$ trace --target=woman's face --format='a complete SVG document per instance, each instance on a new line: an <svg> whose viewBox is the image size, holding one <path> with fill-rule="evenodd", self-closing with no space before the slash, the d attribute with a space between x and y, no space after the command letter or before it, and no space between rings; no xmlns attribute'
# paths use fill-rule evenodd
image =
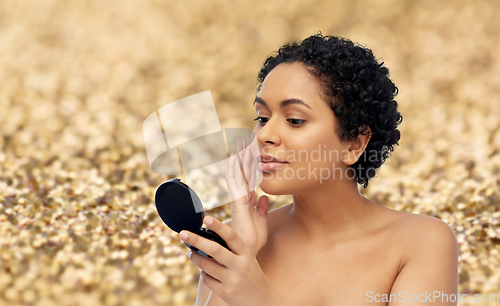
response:
<svg viewBox="0 0 500 306"><path fill-rule="evenodd" d="M269 194L298 194L318 184L331 184L333 180L337 180L345 177L348 166L341 159L349 146L341 143L334 129L336 122L333 112L321 97L320 83L307 69L301 62L279 64L269 73L263 82L255 103L256 112L261 119L257 121L254 131L261 155L268 155L288 162L278 169L270 171L263 170L263 179L260 185L263 191ZM354 176L354 171L348 171L347 176Z"/></svg>

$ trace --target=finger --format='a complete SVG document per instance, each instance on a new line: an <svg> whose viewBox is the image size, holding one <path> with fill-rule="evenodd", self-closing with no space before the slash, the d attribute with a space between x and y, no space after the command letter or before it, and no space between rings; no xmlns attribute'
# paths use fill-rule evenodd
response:
<svg viewBox="0 0 500 306"><path fill-rule="evenodd" d="M222 281L225 267L224 267L210 258L207 258L201 255L196 252L191 251L188 255L191 262L194 264L203 271L219 281Z"/></svg>
<svg viewBox="0 0 500 306"><path fill-rule="evenodd" d="M182 230L179 234L179 239L187 244L191 247L195 247L200 251L206 254L211 256L213 258L206 257L202 255L198 254L198 252L191 250L192 252L215 262L223 266L225 265L221 263L212 255L222 251L218 249L220 248L227 251L229 255L233 253L232 252L213 240L209 239L187 230ZM184 235L185 233L186 237Z"/></svg>
<svg viewBox="0 0 500 306"><path fill-rule="evenodd" d="M255 195L255 190L251 190L248 195L248 201L247 199L248 206L248 210L250 211L255 210L256 206Z"/></svg>
<svg viewBox="0 0 500 306"><path fill-rule="evenodd" d="M240 255L244 254L248 250L246 245L236 232L229 226L225 224L214 218L208 216L204 218L204 222L208 227L219 235L227 244L234 254ZM218 261L222 264L226 266L226 263L220 261L217 257L213 256ZM230 261L228 264L231 265Z"/></svg>
<svg viewBox="0 0 500 306"><path fill-rule="evenodd" d="M248 187L251 191L249 182L252 174L251 172L252 170L252 153L250 149L250 135L246 135L245 138L245 145L244 154L242 162L244 170L244 176L245 182Z"/></svg>
<svg viewBox="0 0 500 306"><path fill-rule="evenodd" d="M234 179L234 166L235 168L236 159L234 153L231 153L229 159L227 167L226 175L226 179L230 178L233 179Z"/></svg>
<svg viewBox="0 0 500 306"><path fill-rule="evenodd" d="M243 167L240 154L236 154L237 162L235 165L235 172L234 176L236 177L237 183L239 187L239 188L243 188L245 183L243 177Z"/></svg>
<svg viewBox="0 0 500 306"><path fill-rule="evenodd" d="M237 182L237 186L242 186L244 182L243 180L243 176L241 172L242 170L241 162L242 152L242 144L240 139L237 139L236 142L236 153L237 161L238 161L235 165L234 169L235 169L234 177L235 177Z"/></svg>
<svg viewBox="0 0 500 306"><path fill-rule="evenodd" d="M258 165L258 163L257 156L253 156L253 152L251 151L249 152L252 152L251 161L250 177L249 182L249 188L250 190L254 190L255 189L256 181L256 173Z"/></svg>
<svg viewBox="0 0 500 306"><path fill-rule="evenodd" d="M221 265L227 267L231 264L234 253L230 251L221 245L214 241L207 239L189 231L183 230L180 234L181 240L190 245L193 246L207 254L211 256ZM187 235L186 239L181 235L185 233ZM228 243L228 246L232 249Z"/></svg>
<svg viewBox="0 0 500 306"><path fill-rule="evenodd" d="M216 263L219 264L214 258L208 257L203 256L194 251L193 252L192 250L188 252L188 256L191 260L191 257L189 257L193 254L195 254L203 257Z"/></svg>
<svg viewBox="0 0 500 306"><path fill-rule="evenodd" d="M249 201L251 205L251 207L248 207L255 210L256 208L257 210L257 203L256 198L257 194L255 193L255 189L251 191L250 192L250 199Z"/></svg>
<svg viewBox="0 0 500 306"><path fill-rule="evenodd" d="M243 197L242 202L243 200L246 205L248 202L248 192L249 194L248 186L245 180L243 167L241 159L239 154L235 155L238 159L238 164L241 166L236 170L235 175L237 178L238 184L237 182L238 194L238 198L239 198Z"/></svg>
<svg viewBox="0 0 500 306"><path fill-rule="evenodd" d="M222 285L220 281L214 278L203 271L199 274L202 279L203 284L205 285L214 293L220 296L220 292Z"/></svg>
<svg viewBox="0 0 500 306"><path fill-rule="evenodd" d="M254 190L256 186L256 179L257 175L256 174L258 163L253 159L251 167L251 174L250 178L249 185L250 190Z"/></svg>
<svg viewBox="0 0 500 306"><path fill-rule="evenodd" d="M248 149L251 153L251 167L250 171L251 173L248 179L249 186L250 190L251 190L255 189L256 185L256 180L257 180L256 176L257 169L258 171L259 155L260 153L259 146L255 137L252 137L255 134L252 134L252 136L249 136L251 141L249 146Z"/></svg>
<svg viewBox="0 0 500 306"><path fill-rule="evenodd" d="M240 186L239 186L235 177L239 173L235 170L237 161L237 156L235 153L231 153L228 164L227 169L226 178L226 182L233 204L235 201L239 204L246 204L246 190Z"/></svg>
<svg viewBox="0 0 500 306"><path fill-rule="evenodd" d="M257 210L260 216L261 216L267 220L267 217L269 205L269 198L265 195L264 195L259 198L257 206Z"/></svg>
<svg viewBox="0 0 500 306"><path fill-rule="evenodd" d="M243 154L244 152L244 156L241 162L242 168L241 166L242 171L241 171L243 183L240 187L242 192L243 193L244 193L246 197L245 200L246 203L249 203L249 195L250 191L248 183L248 178L250 170L250 168L245 164L247 163L245 159L246 159L248 155L247 153L247 149L244 149Z"/></svg>

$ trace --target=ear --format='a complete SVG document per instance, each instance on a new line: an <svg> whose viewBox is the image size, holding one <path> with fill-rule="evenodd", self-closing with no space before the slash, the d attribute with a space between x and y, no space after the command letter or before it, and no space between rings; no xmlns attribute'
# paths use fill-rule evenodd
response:
<svg viewBox="0 0 500 306"><path fill-rule="evenodd" d="M357 138L354 142L352 142L348 150L343 152L342 161L347 164L350 165L354 164L357 161L364 151L370 140L372 135L370 127L367 125L363 125L359 128L360 132ZM366 129L363 133L364 127Z"/></svg>

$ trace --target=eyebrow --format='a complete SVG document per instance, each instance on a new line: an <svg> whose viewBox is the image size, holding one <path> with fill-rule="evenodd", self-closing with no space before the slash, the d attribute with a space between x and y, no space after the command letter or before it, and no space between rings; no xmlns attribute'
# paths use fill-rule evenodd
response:
<svg viewBox="0 0 500 306"><path fill-rule="evenodd" d="M295 104L301 105L306 107L312 110L312 108L307 104L301 100L300 99L292 98L290 99L286 99L280 102L280 107L283 108L290 105ZM260 97L256 97L254 102L254 106L257 104L255 103L259 103L267 107L267 105L265 101L261 98Z"/></svg>

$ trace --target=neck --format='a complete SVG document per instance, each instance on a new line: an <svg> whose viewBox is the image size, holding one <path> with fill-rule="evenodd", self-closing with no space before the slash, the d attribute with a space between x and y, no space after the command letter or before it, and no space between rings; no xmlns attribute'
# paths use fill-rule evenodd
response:
<svg viewBox="0 0 500 306"><path fill-rule="evenodd" d="M335 243L359 233L370 224L374 216L374 210L376 205L364 197L359 191L355 180L333 180L325 182L316 185L312 188L308 188L306 192L293 195L293 206L288 216L290 225L293 230L294 237L303 241L322 244L329 243Z"/></svg>

